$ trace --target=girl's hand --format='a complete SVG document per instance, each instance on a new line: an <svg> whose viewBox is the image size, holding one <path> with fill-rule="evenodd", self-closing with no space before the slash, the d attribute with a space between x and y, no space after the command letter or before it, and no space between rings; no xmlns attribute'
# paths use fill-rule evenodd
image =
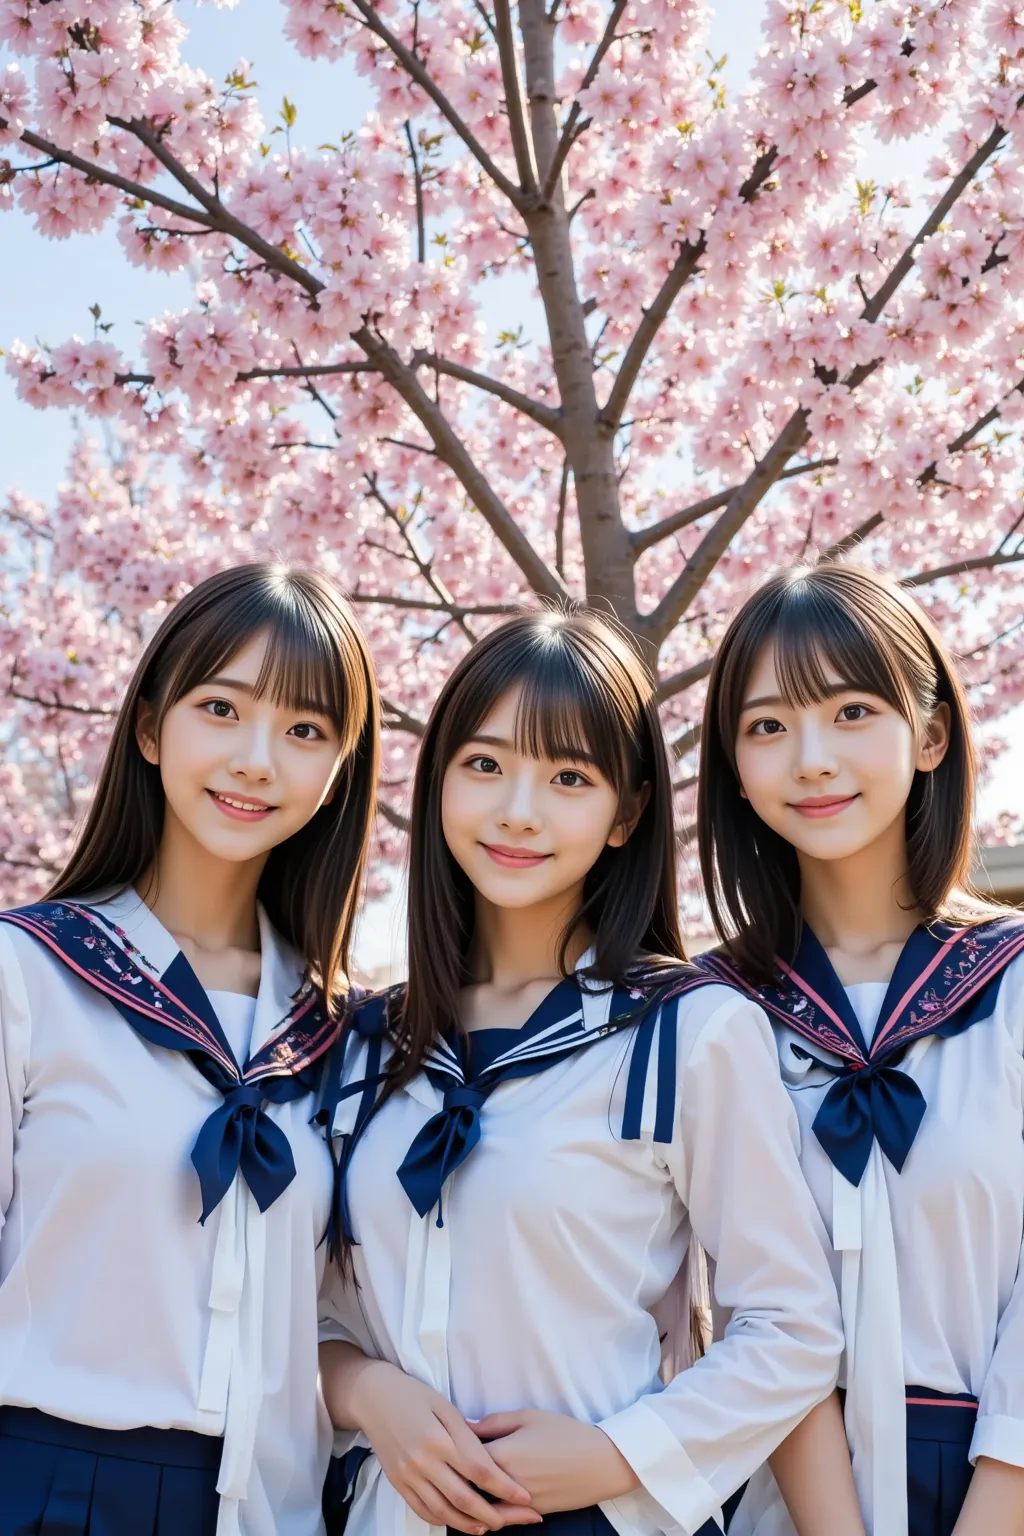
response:
<svg viewBox="0 0 1024 1536"><path fill-rule="evenodd" d="M624 1495L639 1485L637 1476L609 1437L600 1429L560 1414L531 1409L490 1415L472 1426L486 1444L496 1464L529 1491L533 1508L543 1514L582 1508Z"/></svg>
<svg viewBox="0 0 1024 1536"><path fill-rule="evenodd" d="M530 1493L497 1465L461 1415L445 1397L387 1362L367 1360L347 1389L351 1415L377 1455L384 1475L415 1513L432 1525L446 1526L476 1536L511 1525L537 1524L541 1517L531 1506ZM498 1502L490 1503L477 1489L492 1495Z"/></svg>

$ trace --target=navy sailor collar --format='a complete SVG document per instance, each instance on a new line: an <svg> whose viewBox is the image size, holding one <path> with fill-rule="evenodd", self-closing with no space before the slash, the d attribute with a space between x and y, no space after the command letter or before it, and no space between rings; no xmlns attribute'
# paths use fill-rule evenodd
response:
<svg viewBox="0 0 1024 1536"><path fill-rule="evenodd" d="M112 898L93 902L66 901L44 902L0 913L0 920L31 934L83 982L106 997L129 1026L149 1044L184 1054L224 1099L201 1128L191 1156L203 1190L202 1222L216 1208L240 1169L261 1210L266 1210L295 1177L294 1160L285 1134L261 1108L265 1100L282 1103L299 1098L315 1086L323 1060L340 1034L342 1021L332 1018L319 991L303 981L299 960L260 912L261 976L250 1054L244 1065L237 1062L207 994L178 944L132 889Z"/></svg>
<svg viewBox="0 0 1024 1536"><path fill-rule="evenodd" d="M777 974L769 984L753 981L723 949L700 957L705 972L746 991L775 1019L826 1055L814 1058L834 1076L813 1123L814 1133L835 1167L851 1184L860 1185L875 1141L898 1172L902 1170L928 1106L915 1078L896 1065L912 1042L929 1036L952 1037L991 1015L1005 968L1024 951L1024 916L1011 912L977 925L956 927L940 921L918 927L908 939L888 984L871 1045L866 1042L853 1006L822 945L806 925L794 963L777 960Z"/></svg>
<svg viewBox="0 0 1024 1536"><path fill-rule="evenodd" d="M1004 969L1024 950L1024 917L1014 912L974 926L958 926L939 921L917 927L906 942L889 982L872 1042L866 1043L856 1012L821 943L805 923L798 953L791 965L777 958L778 975L769 983L753 982L724 949L701 956L698 963L717 976L753 996L772 1017L854 1069L891 1060L915 1040L929 1034L950 1036L987 1016Z"/></svg>

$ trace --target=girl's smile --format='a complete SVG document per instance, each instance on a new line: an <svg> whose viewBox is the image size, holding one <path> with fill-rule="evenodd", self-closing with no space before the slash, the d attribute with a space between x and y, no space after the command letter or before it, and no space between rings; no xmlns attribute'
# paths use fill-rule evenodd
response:
<svg viewBox="0 0 1024 1536"><path fill-rule="evenodd" d="M534 868L553 856L547 853L540 853L524 848L513 848L502 845L482 843L485 850L496 863L508 868Z"/></svg>
<svg viewBox="0 0 1024 1536"><path fill-rule="evenodd" d="M259 821L267 818L276 807L265 802L248 799L244 800L234 796L230 796L208 788L207 793L222 812L231 818L246 821Z"/></svg>
<svg viewBox="0 0 1024 1536"><path fill-rule="evenodd" d="M809 797L797 802L790 802L791 808L804 816L811 818L831 817L839 814L851 806L859 796L849 795L841 797L831 797L827 796Z"/></svg>

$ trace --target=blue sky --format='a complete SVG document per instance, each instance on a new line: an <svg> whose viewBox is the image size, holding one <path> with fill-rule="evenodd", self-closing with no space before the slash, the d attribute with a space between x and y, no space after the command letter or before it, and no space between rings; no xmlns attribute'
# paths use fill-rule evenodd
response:
<svg viewBox="0 0 1024 1536"><path fill-rule="evenodd" d="M167 309L185 308L191 292L187 277L147 273L126 263L112 227L96 236L76 236L64 242L41 239L18 212L0 215L0 349L16 338L56 342L74 334L91 335L90 305L100 304L103 320L115 323L112 337L130 357L135 353L132 338L138 324ZM252 64L264 117L273 124L285 95L300 108L294 138L301 145L336 140L340 132L358 126L371 100L364 84L347 64L303 60L282 37L279 0L244 0L232 11L179 0L179 12L192 30L185 57L219 80L244 56ZM0 371L0 490L13 486L47 500L63 475L75 424L67 413L35 411L17 400L10 380ZM766 0L718 0L711 41L712 52L729 56L726 76L732 89L742 84L759 46L759 27ZM1024 761L1024 728L1014 728L1016 748L1003 759L985 795L985 806L1022 805L1019 782ZM931 147L918 145L889 147L874 170L883 176L920 174ZM390 917L372 917L363 939L374 957L390 948ZM487 306L494 324L507 320L509 293L493 293Z"/></svg>

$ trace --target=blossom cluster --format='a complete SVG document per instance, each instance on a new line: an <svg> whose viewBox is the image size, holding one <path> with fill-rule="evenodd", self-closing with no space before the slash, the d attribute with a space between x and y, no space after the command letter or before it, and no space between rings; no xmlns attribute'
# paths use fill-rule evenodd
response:
<svg viewBox="0 0 1024 1536"><path fill-rule="evenodd" d="M665 678L694 677L664 703L686 786L702 669L732 608L769 569L806 555L852 548L913 582L963 656L979 717L990 722L1024 699L1023 631L1016 591L1024 388L1024 4L996 0L767 0L761 52L746 87L731 97L708 44L708 0L567 0L551 21L520 5L515 60L529 110L509 104L496 19L474 0L286 0L286 37L304 54L356 68L373 89L374 111L339 145L305 148L270 132L245 61L220 83L190 64L182 17L162 0L0 0L0 41L15 62L0 68L0 207L19 205L51 239L116 221L126 260L152 270L190 272L194 302L150 320L136 351L107 336L8 347L8 365L26 402L108 420L121 445L115 468L82 446L51 514L9 504L16 542L51 546L61 600L49 605L38 562L22 551L5 576L12 622L0 641L17 721L52 697L65 712L37 715L39 754L3 788L10 868L58 860L131 656L154 614L214 562L273 549L338 570L361 607L392 709L383 851L395 852L415 747L415 728L456 656L507 607L558 590L610 601ZM563 131L573 139L554 185L531 203L522 186ZM909 141L928 146L926 171L907 183L885 173L888 149ZM538 284L495 333L493 314L520 273ZM506 515L551 578L544 584L507 534ZM549 27L550 82L540 78L538 28ZM578 399L590 389L595 419L584 432ZM692 787L679 790L681 821L690 816Z"/></svg>

